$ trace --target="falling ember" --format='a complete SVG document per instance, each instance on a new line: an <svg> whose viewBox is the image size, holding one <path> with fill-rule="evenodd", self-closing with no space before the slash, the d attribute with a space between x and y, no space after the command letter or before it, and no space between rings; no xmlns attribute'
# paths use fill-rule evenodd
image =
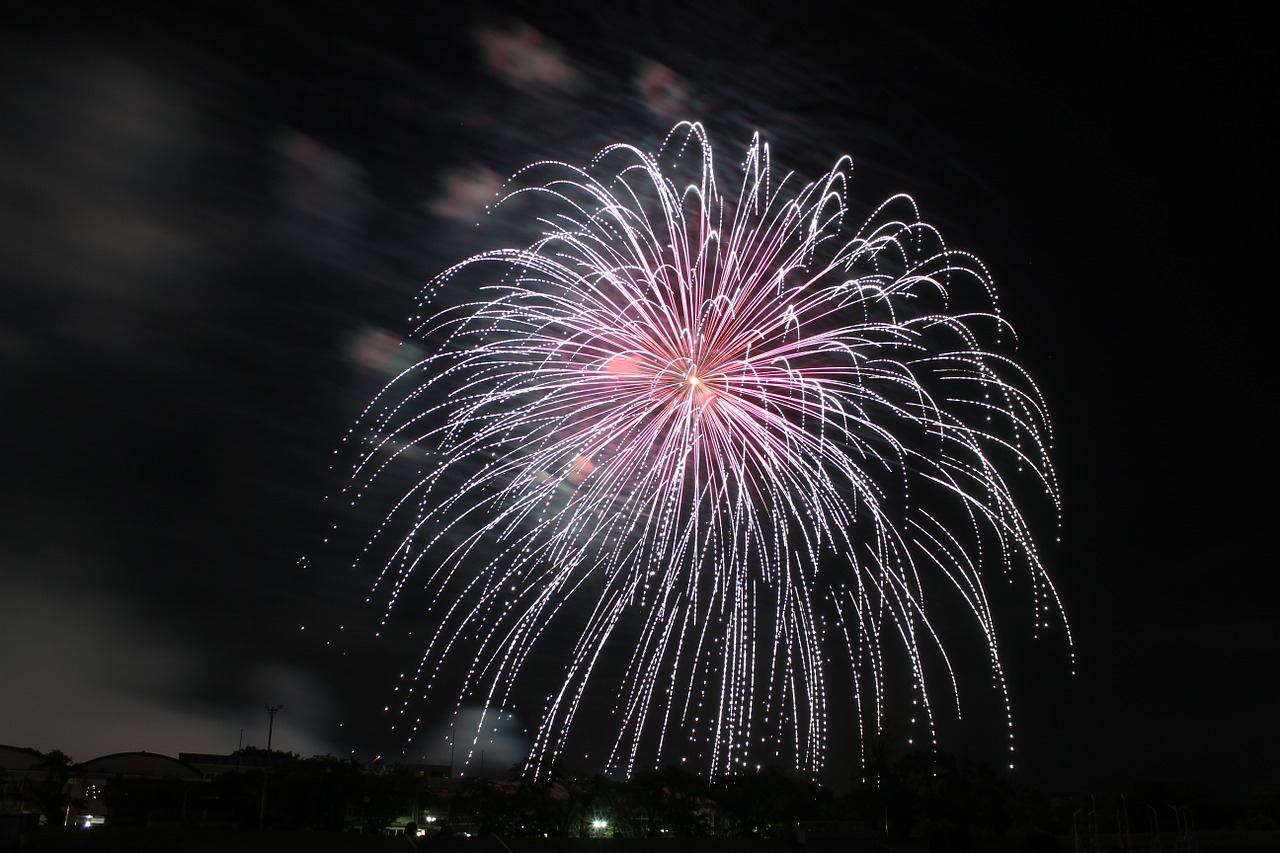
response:
<svg viewBox="0 0 1280 853"><path fill-rule="evenodd" d="M427 299L456 278L480 288L480 300L434 313L416 332L431 354L396 378L371 404L353 434L361 437L349 492L366 501L412 446L432 460L393 504L366 550L389 616L411 574L426 594L428 635L420 667L401 696L404 705L439 698L536 720L526 771L537 774L566 752L583 711L603 698L611 737L604 770L622 773L685 757L714 773L780 762L815 773L825 762L832 707L853 707L861 726L878 726L893 680L884 677L888 650L904 650L913 692L932 731L937 688L958 705L958 682L935 625L936 607L959 605L982 637L1005 709L1009 705L988 582L1016 569L1026 578L1037 622L1067 624L1012 482L1018 470L1057 509L1048 414L1036 385L1002 350L1012 331L997 311L994 284L976 257L948 247L907 195L894 196L857 226L847 223L848 158L811 184L772 171L768 146L753 139L737 178L718 174L703 126L682 122L654 155L623 144L604 149L587 168L543 161L516 175L499 210L535 208L540 238L465 260L432 284ZM554 688L546 692L547 660L555 661Z"/></svg>

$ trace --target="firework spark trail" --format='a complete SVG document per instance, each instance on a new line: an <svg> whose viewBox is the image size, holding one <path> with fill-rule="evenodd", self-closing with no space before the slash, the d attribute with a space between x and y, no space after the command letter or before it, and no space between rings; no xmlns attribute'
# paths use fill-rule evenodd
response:
<svg viewBox="0 0 1280 853"><path fill-rule="evenodd" d="M363 497L412 447L428 450L427 469L387 513L365 550L390 549L373 588L385 590L387 619L410 575L419 572L435 627L404 705L440 690L497 712L516 706L529 662L552 627L576 632L558 687L547 696L527 766L535 773L559 758L596 675L609 669L617 730L607 770L629 773L641 763L691 757L715 773L781 759L815 772L825 760L831 667L851 671L855 705L878 722L886 698L885 645L895 634L907 651L915 689L933 728L924 649L939 652L958 708L957 678L925 606L926 592L940 584L957 592L981 628L1000 690L1005 680L985 581L992 569L1026 569L1039 623L1062 611L1006 474L1009 468L1029 473L1056 509L1057 488L1049 458L1050 423L1039 391L1024 371L996 349L1006 331L986 269L973 256L949 249L906 195L885 201L857 230L845 226L848 159L808 186L772 174L768 146L753 139L735 195L720 193L708 138L700 125L683 123L654 156L621 144L605 149L587 169L546 161L524 169L502 204L539 206L543 236L528 248L491 251L452 267L435 284L478 275L485 299L433 314L417 331L435 352L396 378L370 405L354 433L365 438L349 491ZM959 312L951 305L976 300L983 310Z"/></svg>

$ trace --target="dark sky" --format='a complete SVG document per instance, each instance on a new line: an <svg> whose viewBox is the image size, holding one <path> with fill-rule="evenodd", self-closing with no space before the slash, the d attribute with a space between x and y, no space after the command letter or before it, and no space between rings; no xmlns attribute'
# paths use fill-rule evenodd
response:
<svg viewBox="0 0 1280 853"><path fill-rule="evenodd" d="M912 9L833 18L802 3L766 12L658 3L624 14L569 1L550 14L531 2L469 12L411 11L416 4L259 4L250 12L143 14L122 6L9 26L0 55L0 432L10 453L0 489L0 743L68 751L78 760L123 750L224 752L267 740L265 703L282 704L273 745L298 752L395 756L381 711L413 650L336 638L367 623L364 580L311 557L333 518L323 499L336 485L331 454L382 380L377 342L405 331L416 293L436 272L486 246L465 191L544 157L580 162L612 140L653 146L677 117L705 120L720 151L735 157L760 128L785 166L816 174L847 152L856 159L853 197L869 208L890 192L909 191L952 244L974 251L992 270L1026 365L1051 405L1064 504L1061 544L1050 519L1041 527L1045 559L1064 599L1077 641L1075 675L1060 636L1031 641L1018 613L1008 614L1005 644L1019 747L1017 780L1057 794L1120 785L1142 775L1193 778L1236 792L1274 779L1278 625L1270 580L1270 373L1260 358L1271 290L1268 117L1261 35L1251 23L1070 11L935 16ZM943 723L944 749L999 763L1003 749L980 698L963 725ZM678 116L646 102L636 80L674 71Z"/></svg>

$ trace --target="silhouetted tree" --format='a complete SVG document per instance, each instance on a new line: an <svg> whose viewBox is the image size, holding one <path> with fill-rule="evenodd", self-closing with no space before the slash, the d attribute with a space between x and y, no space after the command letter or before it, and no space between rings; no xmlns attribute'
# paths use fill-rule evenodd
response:
<svg viewBox="0 0 1280 853"><path fill-rule="evenodd" d="M368 793L364 772L356 761L327 755L314 757L275 769L271 777L268 804L271 825L282 829L339 830L343 828L347 811Z"/></svg>
<svg viewBox="0 0 1280 853"><path fill-rule="evenodd" d="M43 778L37 780L28 778L27 783L28 790L37 807L45 817L49 826L64 824L65 812L69 799L67 787L72 761L70 756L58 749L54 749L41 754L43 759L32 768L43 771Z"/></svg>
<svg viewBox="0 0 1280 853"><path fill-rule="evenodd" d="M993 839L1005 836L1012 824L1013 788L988 765L959 760L942 749L912 749L895 759L883 761L849 795L850 811L866 820L869 829L886 832L890 838L905 838L913 835L946 837L944 844L963 845L958 839L972 835Z"/></svg>
<svg viewBox="0 0 1280 853"><path fill-rule="evenodd" d="M655 770L646 770L634 775L628 784L634 789L631 801L639 806L647 824L647 835L656 836L664 829L670 834L682 837L698 837L710 834L710 808L709 789L704 781L677 763Z"/></svg>
<svg viewBox="0 0 1280 853"><path fill-rule="evenodd" d="M1012 829L1022 835L1035 831L1050 831L1052 824L1051 802L1044 794L1037 790L1029 788L1020 788L1014 796L1012 807Z"/></svg>
<svg viewBox="0 0 1280 853"><path fill-rule="evenodd" d="M1242 824L1243 828L1253 830L1272 831L1280 829L1280 787L1268 787L1253 791L1246 802Z"/></svg>
<svg viewBox="0 0 1280 853"><path fill-rule="evenodd" d="M1152 806L1161 812L1160 819L1172 832L1176 826L1174 807L1189 809L1192 813L1198 831L1234 828L1236 821L1236 809L1207 784L1196 780L1178 779L1164 780L1142 779L1134 782L1128 794L1128 801L1131 805L1136 802Z"/></svg>
<svg viewBox="0 0 1280 853"><path fill-rule="evenodd" d="M770 837L781 827L804 821L824 820L830 818L834 809L834 799L830 791L793 769L770 765L755 771L747 771L722 778L715 787L714 794L718 807L729 819L733 834L743 837Z"/></svg>
<svg viewBox="0 0 1280 853"><path fill-rule="evenodd" d="M366 773L362 776L364 793L360 800L361 817L365 832L380 833L397 818L408 814L412 808L416 785L416 779L412 771L399 764Z"/></svg>

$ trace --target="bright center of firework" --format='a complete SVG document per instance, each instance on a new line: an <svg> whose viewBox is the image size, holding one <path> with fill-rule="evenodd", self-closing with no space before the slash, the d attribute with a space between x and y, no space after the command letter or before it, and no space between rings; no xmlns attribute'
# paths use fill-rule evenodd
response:
<svg viewBox="0 0 1280 853"><path fill-rule="evenodd" d="M688 383L691 387L696 388L700 385L700 380L696 374L691 373L687 379Z"/></svg>

